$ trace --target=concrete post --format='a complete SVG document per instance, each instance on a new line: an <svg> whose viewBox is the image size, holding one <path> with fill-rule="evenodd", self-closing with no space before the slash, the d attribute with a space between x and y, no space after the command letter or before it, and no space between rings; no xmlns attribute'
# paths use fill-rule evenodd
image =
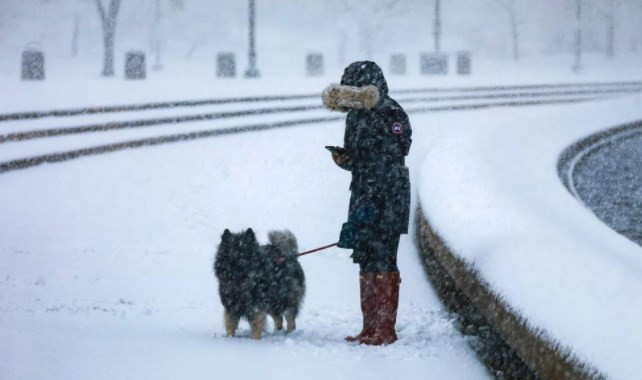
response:
<svg viewBox="0 0 642 380"><path fill-rule="evenodd" d="M420 62L420 71L422 75L446 75L448 72L448 55L444 53L425 53L421 55Z"/></svg>
<svg viewBox="0 0 642 380"><path fill-rule="evenodd" d="M21 80L45 80L45 67L44 56L43 52L36 50L27 50L22 53L22 65Z"/></svg>
<svg viewBox="0 0 642 380"><path fill-rule="evenodd" d="M125 79L146 79L146 64L145 53L138 51L131 51L126 54L125 65Z"/></svg>

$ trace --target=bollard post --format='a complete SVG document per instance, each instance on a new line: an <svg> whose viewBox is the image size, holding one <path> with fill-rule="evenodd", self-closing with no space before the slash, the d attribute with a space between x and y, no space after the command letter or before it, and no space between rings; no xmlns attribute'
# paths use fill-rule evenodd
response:
<svg viewBox="0 0 642 380"><path fill-rule="evenodd" d="M446 75L448 72L448 55L444 53L425 53L421 55L420 62L420 71L422 75Z"/></svg>
<svg viewBox="0 0 642 380"><path fill-rule="evenodd" d="M22 61L21 80L45 80L45 65L44 56L43 52L36 50L27 50L22 53Z"/></svg>
<svg viewBox="0 0 642 380"><path fill-rule="evenodd" d="M145 53L138 51L131 51L126 53L125 66L125 78L131 80L141 80L146 78L146 66Z"/></svg>
<svg viewBox="0 0 642 380"><path fill-rule="evenodd" d="M406 56L405 54L394 54L391 56L390 69L391 73L395 75L406 75L407 71L407 67Z"/></svg>
<svg viewBox="0 0 642 380"><path fill-rule="evenodd" d="M218 53L217 58L217 77L230 78L236 76L236 64L235 57L234 53Z"/></svg>
<svg viewBox="0 0 642 380"><path fill-rule="evenodd" d="M322 54L317 53L307 54L306 61L306 76L324 76L324 58Z"/></svg>
<svg viewBox="0 0 642 380"><path fill-rule="evenodd" d="M471 73L472 60L471 56L471 52L467 51L461 51L457 53L457 73L460 75L470 75Z"/></svg>
<svg viewBox="0 0 642 380"><path fill-rule="evenodd" d="M249 37L248 58L249 66L245 74L245 78L260 78L260 73L257 67L256 37L256 5L255 0L249 0Z"/></svg>

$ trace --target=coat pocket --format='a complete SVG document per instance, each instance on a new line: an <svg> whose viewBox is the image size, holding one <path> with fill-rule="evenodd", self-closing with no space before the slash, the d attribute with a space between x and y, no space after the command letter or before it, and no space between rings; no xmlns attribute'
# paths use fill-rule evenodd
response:
<svg viewBox="0 0 642 380"><path fill-rule="evenodd" d="M368 244L375 236L371 230L365 227L358 226L351 222L347 222L342 225L342 227L337 247L347 249L362 249L368 245Z"/></svg>
<svg viewBox="0 0 642 380"><path fill-rule="evenodd" d="M348 222L343 224L340 234L339 241L337 246L340 248L351 249L355 248L356 232L356 228L353 223Z"/></svg>
<svg viewBox="0 0 642 380"><path fill-rule="evenodd" d="M398 166L392 169L391 176L387 190L386 198L387 198L385 210L383 218L390 230L398 233L405 234L408 232L410 211L411 193L408 168L404 166Z"/></svg>

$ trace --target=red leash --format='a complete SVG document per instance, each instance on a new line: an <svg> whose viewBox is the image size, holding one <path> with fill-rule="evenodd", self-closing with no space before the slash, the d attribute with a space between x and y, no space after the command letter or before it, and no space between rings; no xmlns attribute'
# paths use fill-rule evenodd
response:
<svg viewBox="0 0 642 380"><path fill-rule="evenodd" d="M338 245L338 243L333 243L335 244L332 244L318 248L304 252L297 254L296 257L298 257L310 254L327 249Z"/></svg>

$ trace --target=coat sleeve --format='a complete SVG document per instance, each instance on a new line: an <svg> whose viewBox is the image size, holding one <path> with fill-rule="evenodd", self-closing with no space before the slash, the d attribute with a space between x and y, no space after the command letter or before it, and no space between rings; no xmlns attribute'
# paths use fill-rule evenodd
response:
<svg viewBox="0 0 642 380"><path fill-rule="evenodd" d="M406 113L400 109L395 109L387 114L385 125L385 132L384 134L386 142L384 143L382 151L388 156L395 159L400 158L400 159L409 154L411 143L412 145L412 131L409 119Z"/></svg>
<svg viewBox="0 0 642 380"><path fill-rule="evenodd" d="M354 154L356 145L357 133L356 129L358 124L353 115L351 111L346 118L346 125L344 137L344 148L347 152L348 158L342 165L336 164L341 168L348 171L352 171L353 163L353 158L352 154Z"/></svg>
<svg viewBox="0 0 642 380"><path fill-rule="evenodd" d="M412 130L409 119L406 113L402 111L399 118L404 126L402 133L400 137L400 142L403 153L406 157L409 153L412 142Z"/></svg>

